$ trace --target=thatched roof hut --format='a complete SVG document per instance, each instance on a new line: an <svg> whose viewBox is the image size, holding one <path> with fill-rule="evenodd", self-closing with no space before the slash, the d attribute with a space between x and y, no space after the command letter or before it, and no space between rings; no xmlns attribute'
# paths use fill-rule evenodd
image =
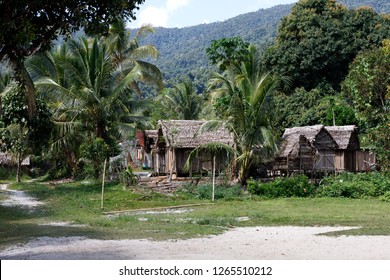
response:
<svg viewBox="0 0 390 280"><path fill-rule="evenodd" d="M323 125L314 125L316 126L295 127L286 129L282 137L282 143L277 157L285 157L287 156L294 157L298 156L299 146L300 142L302 145L302 141L306 141L307 146L312 149L321 150L336 149L338 146L336 142L332 136Z"/></svg>
<svg viewBox="0 0 390 280"><path fill-rule="evenodd" d="M358 128L355 126L331 126L326 128L335 140L338 145L335 156L335 166L336 170L341 171L357 172L364 171L370 171L371 165L375 166L376 160L375 153L368 151L364 151L360 149L360 144L358 134Z"/></svg>
<svg viewBox="0 0 390 280"><path fill-rule="evenodd" d="M311 154L315 155L316 151L316 150L312 144L304 135L296 134L290 134L284 136L279 148L279 152L276 154L276 158L294 158L298 157L301 148L304 144L307 148L307 149L311 151Z"/></svg>
<svg viewBox="0 0 390 280"><path fill-rule="evenodd" d="M170 121L159 121L158 126L158 134L157 141L154 148L153 158L153 164L155 172L161 174L173 172L179 176L187 173L184 167L187 160L190 154L194 149L206 144L217 143L234 146L234 139L232 134L223 126L214 131L199 133L200 128L206 123L206 121L184 120L172 120ZM199 157L195 160L189 172L202 172L202 170L210 170L210 164L208 159ZM217 160L222 163L225 159L221 157Z"/></svg>
<svg viewBox="0 0 390 280"><path fill-rule="evenodd" d="M206 121L184 120L173 120L169 121L159 121L159 131L161 131L162 135L165 139L167 147L173 146L176 148L195 148L203 144L215 142L221 143L233 146L234 140L232 134L223 126L215 131L202 133L198 133L199 129L206 123Z"/></svg>
<svg viewBox="0 0 390 280"><path fill-rule="evenodd" d="M280 170L289 172L297 170L304 171L312 170L339 171L347 171L352 172L365 171L369 170L369 164L375 164L376 159L375 154L369 151L361 151L360 146L358 132L358 128L352 125L348 126L331 126L315 125L317 126L296 127L287 129L283 135L283 140L280 146L280 150L275 159L274 170Z"/></svg>
<svg viewBox="0 0 390 280"><path fill-rule="evenodd" d="M338 146L336 142L323 125L314 125L316 126L297 127L285 129L279 151L275 157L274 170L290 171L297 171L320 170L325 170L334 169L334 160L335 150Z"/></svg>

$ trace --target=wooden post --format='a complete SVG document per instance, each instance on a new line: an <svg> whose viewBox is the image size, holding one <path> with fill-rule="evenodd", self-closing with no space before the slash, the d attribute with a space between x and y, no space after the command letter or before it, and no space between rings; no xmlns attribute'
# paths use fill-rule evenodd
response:
<svg viewBox="0 0 390 280"><path fill-rule="evenodd" d="M216 158L215 153L213 157L213 161L212 168L213 166L212 177L213 175L212 184L212 200L214 203L215 199L215 172Z"/></svg>
<svg viewBox="0 0 390 280"><path fill-rule="evenodd" d="M104 209L104 191L105 179L105 175L106 167L107 159L105 159L103 168L102 183L102 187L101 202L101 209Z"/></svg>

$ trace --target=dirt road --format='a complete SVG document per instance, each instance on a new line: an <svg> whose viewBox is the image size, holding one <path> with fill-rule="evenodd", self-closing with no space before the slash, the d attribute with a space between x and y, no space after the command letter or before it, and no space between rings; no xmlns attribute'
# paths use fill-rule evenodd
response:
<svg viewBox="0 0 390 280"><path fill-rule="evenodd" d="M160 242L147 240L129 240L107 241L87 239L80 237L49 238L45 237L33 240L27 244L19 247L12 247L0 253L0 259L39 259L44 260L65 259L111 260L134 259L146 260L191 259L238 259L242 260L249 259L284 260L390 260L390 236L348 236L334 237L322 236L316 234L345 229L346 228L315 227L304 228L300 227L257 227L255 228L236 228L221 235L187 240L173 240Z"/></svg>
<svg viewBox="0 0 390 280"><path fill-rule="evenodd" d="M149 240L108 240L110 241L87 239L83 237L67 237L55 238L43 237L35 239L23 245L10 247L0 252L0 259L18 259L63 260L122 260L133 259L146 260L193 259L200 260L204 259L231 260L261 259L272 260L390 260L390 236L349 236L331 237L318 234L348 229L349 228L321 227L253 227L251 228L235 228L220 235L186 240L153 241ZM8 191L5 186L1 185L1 190L9 192L9 198L1 202L5 204L18 204L24 207L33 208L41 203L27 196L24 192L16 191ZM51 226L64 226L59 223L55 223Z"/></svg>

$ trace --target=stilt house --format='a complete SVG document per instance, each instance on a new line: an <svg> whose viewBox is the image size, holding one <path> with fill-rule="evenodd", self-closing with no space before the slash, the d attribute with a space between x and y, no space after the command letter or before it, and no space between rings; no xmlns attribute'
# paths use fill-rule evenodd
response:
<svg viewBox="0 0 390 280"><path fill-rule="evenodd" d="M336 142L323 125L315 125L317 126L297 127L286 129L282 137L282 140L279 151L275 157L275 162L273 167L274 171L279 171L284 174L286 173L299 172L303 171L306 172L320 171L325 172L331 171L335 169L334 163L335 153L338 146Z"/></svg>
<svg viewBox="0 0 390 280"><path fill-rule="evenodd" d="M368 151L361 150L359 140L357 126L338 126L326 127L322 125L315 126L297 127L286 129L283 135L279 151L275 157L275 161L273 166L273 170L283 174L287 174L295 172L306 172L304 173L319 172L326 173L332 171L336 172L341 171L356 172L365 171L369 171L372 165L375 164L375 154Z"/></svg>

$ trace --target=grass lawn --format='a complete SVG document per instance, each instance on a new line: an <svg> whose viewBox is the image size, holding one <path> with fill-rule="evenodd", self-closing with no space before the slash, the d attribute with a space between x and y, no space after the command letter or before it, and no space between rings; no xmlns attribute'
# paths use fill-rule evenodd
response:
<svg viewBox="0 0 390 280"><path fill-rule="evenodd" d="M360 228L335 234L364 235L390 235L390 203L373 199L311 198L265 199L259 197L247 195L227 200L219 200L212 204L207 200L202 200L183 192L167 196L150 192L144 189L124 189L121 185L107 184L105 189L104 210L100 210L101 185L95 182L79 182L59 184L32 182L10 185L12 189L24 190L46 204L32 211L18 207L10 207L0 206L0 248L20 242L26 242L29 238L44 236L83 236L102 239L135 239L142 238L165 239L181 239L220 233L232 227L257 226L352 226ZM189 207L189 211L175 213L154 211L153 213L143 212L135 212L118 215L104 215L103 212L146 208L165 207L190 204L202 204L199 206ZM70 226L54 226L49 223L69 222ZM74 224L82 226L76 228ZM0 199L5 199L3 194Z"/></svg>

